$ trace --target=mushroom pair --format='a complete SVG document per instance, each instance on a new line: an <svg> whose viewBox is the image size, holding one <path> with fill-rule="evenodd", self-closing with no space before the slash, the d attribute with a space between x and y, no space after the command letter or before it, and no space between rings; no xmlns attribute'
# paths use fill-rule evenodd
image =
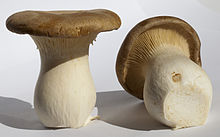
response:
<svg viewBox="0 0 220 137"><path fill-rule="evenodd" d="M174 17L165 16L161 16L144 20L138 24L129 32L122 45L118 54L116 65L116 70L119 82L127 92L140 99L143 99L147 110L151 116L162 123L175 129L187 127L203 125L207 118L211 103L212 97L212 85L207 75L201 67L200 50L200 41L198 36L193 28L189 24L182 20Z"/></svg>
<svg viewBox="0 0 220 137"><path fill-rule="evenodd" d="M208 77L201 67L200 52L200 41L194 29L188 24L182 20L174 17L155 17L143 21L138 24L129 32L122 45L117 57L116 68L118 79L120 83L126 91L140 99L144 99L145 105L150 115L160 122L173 128L179 128L202 125L206 120L210 108L212 96L212 88L211 83ZM121 24L120 18L114 13L108 10L91 10L87 11L51 11L47 12L39 11L27 11L16 13L8 18L6 24L8 29L13 32L21 34L30 34L39 49L41 58L41 70L35 90L34 101L34 107L42 123L48 127L68 127L77 128L85 125L94 118L89 116L96 102L96 94L95 89L89 69L88 58L88 52L89 46L95 39L99 32L114 30L119 28Z"/></svg>
<svg viewBox="0 0 220 137"><path fill-rule="evenodd" d="M10 31L21 34L29 34L36 44L39 50L41 58L41 69L35 89L34 102L34 107L41 122L47 127L67 127L78 128L83 126L93 119L90 114L95 105L96 99L96 92L89 68L88 57L89 46L100 32L108 31L118 29L121 24L120 18L112 11L101 9L96 10L74 11L50 11L46 12L42 11L25 11L14 14L7 19L6 24L7 27Z"/></svg>

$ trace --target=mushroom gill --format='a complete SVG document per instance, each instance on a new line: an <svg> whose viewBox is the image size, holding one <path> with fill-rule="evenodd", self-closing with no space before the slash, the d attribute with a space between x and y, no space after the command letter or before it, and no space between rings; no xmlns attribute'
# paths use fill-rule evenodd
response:
<svg viewBox="0 0 220 137"><path fill-rule="evenodd" d="M132 89L131 91L139 92L142 93L143 91L143 87L145 79L147 68L149 61L159 54L163 50L165 50L169 48L167 47L174 48L179 48L181 53L182 51L184 55L188 57L190 56L189 53L188 43L184 37L174 30L165 29L161 28L153 28L155 29L148 30L140 34L133 43L132 47L130 51L125 65L126 65L125 70L127 73L126 81L128 88Z"/></svg>

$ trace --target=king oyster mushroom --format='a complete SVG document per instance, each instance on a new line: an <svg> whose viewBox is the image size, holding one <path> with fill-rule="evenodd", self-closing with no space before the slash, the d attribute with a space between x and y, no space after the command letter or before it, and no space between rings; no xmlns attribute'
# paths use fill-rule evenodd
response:
<svg viewBox="0 0 220 137"><path fill-rule="evenodd" d="M89 46L95 39L98 33L118 29L121 23L120 19L117 14L111 11L103 9L98 9L96 10L66 11L25 11L16 13L9 17L6 22L7 28L11 31L20 34L29 34L36 44L39 50L41 58L41 69L37 84L36 85L34 99L34 107L42 123L48 127L67 127L78 128L87 124L91 119L90 114L94 107L96 100L96 92L89 68L88 57Z"/></svg>
<svg viewBox="0 0 220 137"><path fill-rule="evenodd" d="M211 103L212 97L212 85L205 71L201 68L200 49L200 41L194 29L189 24L182 20L175 17L164 16L160 16L144 20L136 25L128 34L123 43L118 54L116 66L116 70L119 82L126 91L138 98L143 99L146 107L150 115L162 123L174 128L181 128L202 125L204 124L207 118Z"/></svg>

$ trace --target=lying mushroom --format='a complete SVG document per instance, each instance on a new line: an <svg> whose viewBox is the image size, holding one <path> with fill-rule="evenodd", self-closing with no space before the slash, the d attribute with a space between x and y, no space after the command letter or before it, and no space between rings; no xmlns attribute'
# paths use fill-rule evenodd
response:
<svg viewBox="0 0 220 137"><path fill-rule="evenodd" d="M119 81L126 91L135 96L141 99L144 98L145 105L150 115L162 123L174 128L181 128L201 125L205 123L210 108L212 97L212 85L207 75L201 67L200 52L200 41L196 33L192 27L184 21L174 17L162 16L145 20L136 25L127 35L118 54L116 66L116 70Z"/></svg>
<svg viewBox="0 0 220 137"><path fill-rule="evenodd" d="M72 11L25 11L14 14L7 19L6 26L10 31L21 34L30 34L37 46L39 50L41 58L41 69L37 84L35 89L34 104L35 109L40 119L45 126L50 127L67 127L78 128L87 124L91 119L90 114L96 102L96 94L94 84L90 73L88 59L88 54L89 46L95 39L98 33L101 32L113 30L119 28L121 23L119 16L109 10L99 9L98 10Z"/></svg>

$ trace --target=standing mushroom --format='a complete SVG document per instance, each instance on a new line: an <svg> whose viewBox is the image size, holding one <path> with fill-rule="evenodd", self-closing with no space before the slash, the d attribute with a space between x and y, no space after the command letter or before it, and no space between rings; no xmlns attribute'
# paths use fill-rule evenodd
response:
<svg viewBox="0 0 220 137"><path fill-rule="evenodd" d="M111 11L102 9L96 9L98 10L66 11L25 11L14 14L7 19L6 24L7 27L10 31L21 34L30 34L30 35L36 44L39 50L41 58L41 69L35 89L34 104L35 109L42 123L48 127L67 127L78 128L87 124L91 119L90 114L94 107L96 100L96 92L89 68L88 57L89 46L95 39L98 33L106 31L114 30L119 28L121 23L120 19L117 14Z"/></svg>
<svg viewBox="0 0 220 137"><path fill-rule="evenodd" d="M175 17L161 16L144 20L138 24L129 32L122 45L117 57L116 70L119 81L126 91L142 100L144 98L145 105L150 115L162 123L174 128L181 128L201 125L205 123L210 108L212 97L212 85L206 73L201 69L200 50L200 41L196 33L192 27L184 21Z"/></svg>

